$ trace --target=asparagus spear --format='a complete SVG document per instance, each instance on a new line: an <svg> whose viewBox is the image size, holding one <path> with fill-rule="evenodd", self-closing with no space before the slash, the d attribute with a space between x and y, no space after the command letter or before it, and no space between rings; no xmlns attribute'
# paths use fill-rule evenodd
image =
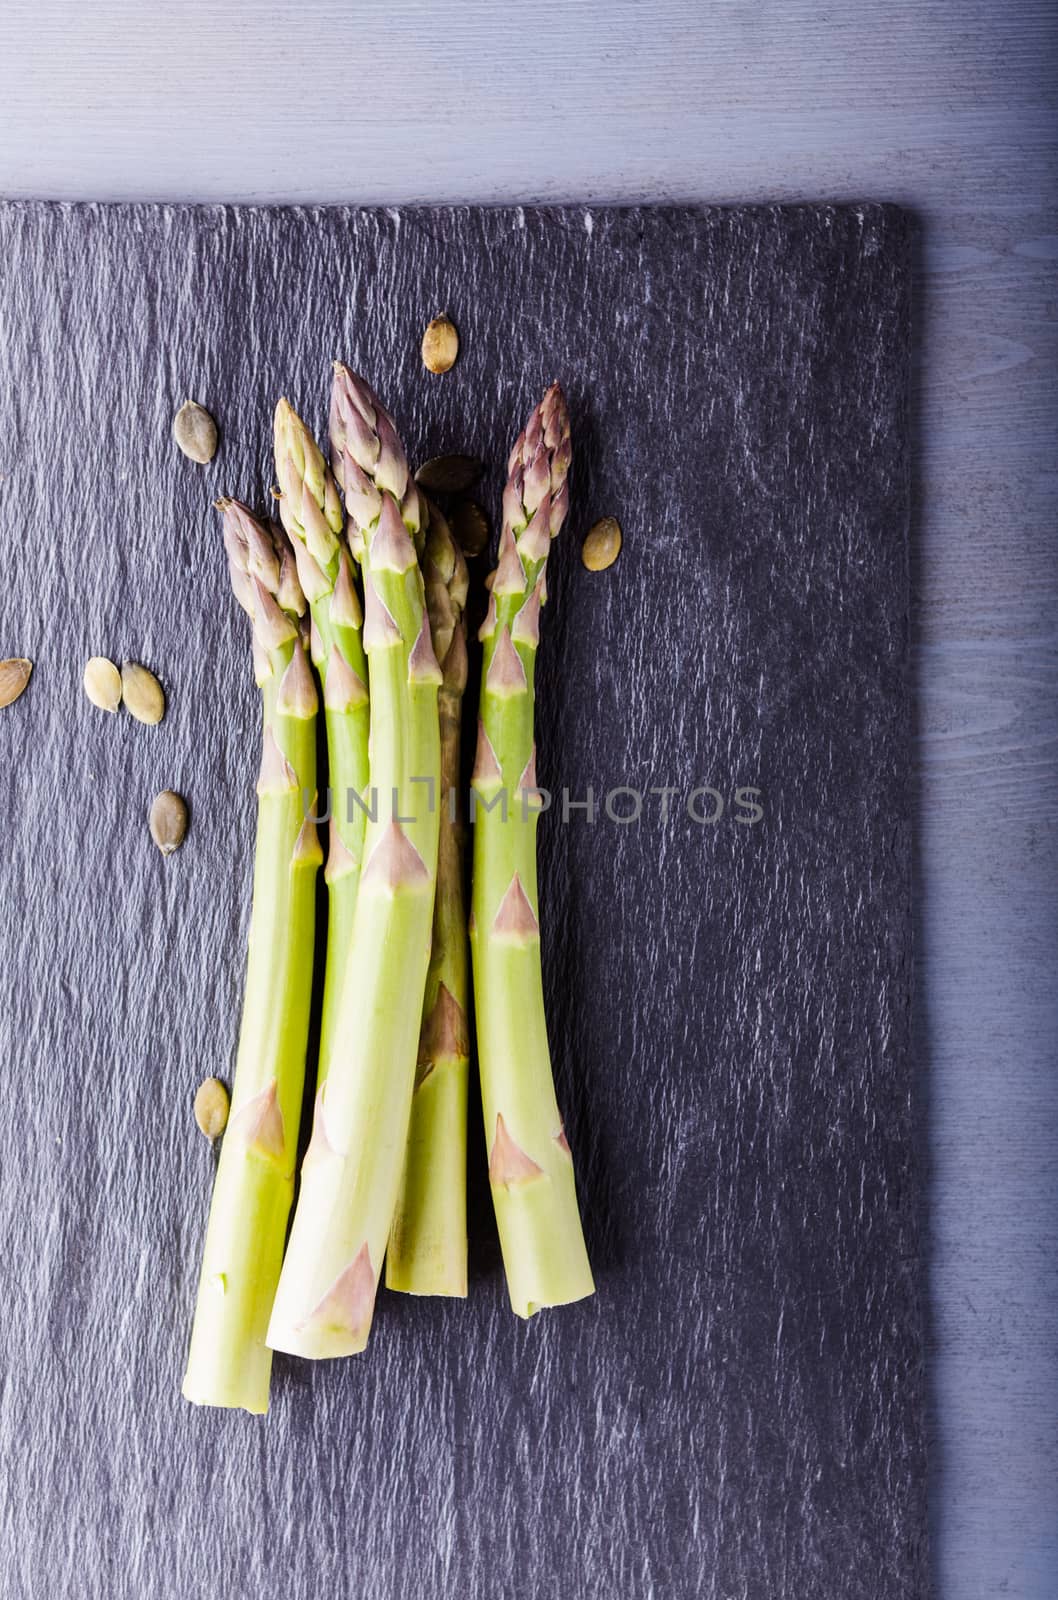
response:
<svg viewBox="0 0 1058 1600"><path fill-rule="evenodd" d="M555 1098L543 1001L537 885L536 836L539 797L536 790L533 686L547 556L567 512L571 446L568 414L561 388L554 384L533 413L512 451L503 503L503 525L487 616L479 634L484 644L478 743L472 784L476 799L471 937L479 1062L491 1185L512 1308L520 1316L592 1295L594 1286L581 1229L572 1159Z"/></svg>
<svg viewBox="0 0 1058 1600"><path fill-rule="evenodd" d="M305 815L315 796L317 693L301 636L305 604L289 543L277 525L261 523L237 501L221 502L230 573L236 597L252 619L255 675L263 696L263 738L253 896L243 1016L233 1085L233 1106L216 1175L183 1394L196 1403L267 1412L271 1356L264 1338L280 1269L291 1198L303 1086L313 961L315 874L322 857L315 824Z"/></svg>
<svg viewBox="0 0 1058 1600"><path fill-rule="evenodd" d="M274 429L276 467L281 491L280 508L283 524L293 544L299 579L309 602L312 617L311 654L322 681L330 776L331 802L330 834L325 877L328 888L328 924L317 1096L326 1078L334 1047L337 1009L346 973L363 850L367 816L360 799L369 782L368 747L369 718L366 662L361 632L364 617L343 532L344 521L336 483L313 437L287 400L281 399L276 407Z"/></svg>
<svg viewBox="0 0 1058 1600"><path fill-rule="evenodd" d="M363 567L365 636L371 683L370 744L373 815L369 814L347 966L356 981L343 984L334 1025L335 1048L313 1118L312 1139L302 1166L300 1196L268 1333L271 1347L318 1360L358 1352L366 1346L404 1158L413 1090L420 1018L429 958L437 858L440 755L437 695L441 677L431 642L421 574L413 541L421 526L421 503L392 419L363 382L338 364L333 388L331 422L335 470L344 491L353 552Z"/></svg>
<svg viewBox="0 0 1058 1600"><path fill-rule="evenodd" d="M427 980L405 1164L386 1260L387 1287L412 1294L465 1296L467 1276L466 1181L466 1136L469 1045L467 1018L468 959L463 881L463 831L458 811L461 712L467 674L466 636L463 616L468 584L466 562L439 508L430 504L427 541L422 561L433 646L444 675L438 696L441 748L441 779L437 885L433 918L433 944Z"/></svg>

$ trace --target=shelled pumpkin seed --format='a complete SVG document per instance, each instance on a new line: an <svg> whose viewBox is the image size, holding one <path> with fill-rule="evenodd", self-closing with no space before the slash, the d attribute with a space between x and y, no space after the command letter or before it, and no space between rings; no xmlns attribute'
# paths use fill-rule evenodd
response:
<svg viewBox="0 0 1058 1600"><path fill-rule="evenodd" d="M614 517L604 517L595 523L586 535L582 545L581 556L583 564L589 571L602 571L612 566L617 559L622 546L622 529Z"/></svg>
<svg viewBox="0 0 1058 1600"><path fill-rule="evenodd" d="M33 663L25 658L12 658L0 662L0 709L15 702L25 690L33 669Z"/></svg>
<svg viewBox="0 0 1058 1600"><path fill-rule="evenodd" d="M194 1099L194 1112L195 1120L201 1132L211 1139L219 1138L227 1124L230 1106L230 1097L224 1084L218 1079L211 1077L201 1082Z"/></svg>
<svg viewBox="0 0 1058 1600"><path fill-rule="evenodd" d="M122 698L122 677L115 664L107 658L95 656L89 659L84 669L83 682L86 695L94 706L109 713L116 713Z"/></svg>
<svg viewBox="0 0 1058 1600"><path fill-rule="evenodd" d="M165 712L165 697L161 686L154 674L140 664L126 661L122 664L121 675L122 692L126 707L135 719L146 725L155 725L161 721Z"/></svg>
<svg viewBox="0 0 1058 1600"><path fill-rule="evenodd" d="M450 370L458 357L459 347L458 331L448 317L440 316L431 321L424 332L421 349L423 363L431 373L442 374Z"/></svg>

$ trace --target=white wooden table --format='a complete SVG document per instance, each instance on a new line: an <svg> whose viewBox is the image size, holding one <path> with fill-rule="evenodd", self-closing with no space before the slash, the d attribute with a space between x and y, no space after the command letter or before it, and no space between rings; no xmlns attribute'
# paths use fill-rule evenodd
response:
<svg viewBox="0 0 1058 1600"><path fill-rule="evenodd" d="M126 0L7 0L0 17L0 193L10 197L362 201L890 198L916 207L922 219L914 578L918 714L918 1047L929 1248L931 1491L937 1592L947 1600L1050 1600L1058 1590L1058 1287L1054 1270L1058 1227L1058 654L1058 462L1055 451L1058 254L1058 10L1046 0L892 0L885 6L782 0L566 0L562 6L443 0L302 0L300 5L192 0L175 7Z"/></svg>

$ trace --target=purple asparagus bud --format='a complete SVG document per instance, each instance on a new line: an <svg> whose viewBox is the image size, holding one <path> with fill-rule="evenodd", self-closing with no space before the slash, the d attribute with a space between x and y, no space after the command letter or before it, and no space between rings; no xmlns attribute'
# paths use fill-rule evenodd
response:
<svg viewBox="0 0 1058 1600"><path fill-rule="evenodd" d="M224 498L216 503L223 516L223 535L233 592L253 623L255 654L265 653L296 636L298 619L306 612L306 600L298 578L293 549L286 534L277 523L260 520L242 502Z"/></svg>
<svg viewBox="0 0 1058 1600"><path fill-rule="evenodd" d="M391 496L399 509L401 520L414 539L421 531L422 510L419 492L410 479L408 464L393 418L362 378L350 371L342 362L335 362L330 414L333 472L345 495L347 513L359 536L350 531L350 542L355 552L381 518L384 494Z"/></svg>
<svg viewBox="0 0 1058 1600"><path fill-rule="evenodd" d="M560 532L568 507L568 477L572 456L569 414L561 387L556 383L551 386L528 420L511 453L508 464L508 481L503 498L503 525L516 535L518 552L526 565L545 561L551 540Z"/></svg>

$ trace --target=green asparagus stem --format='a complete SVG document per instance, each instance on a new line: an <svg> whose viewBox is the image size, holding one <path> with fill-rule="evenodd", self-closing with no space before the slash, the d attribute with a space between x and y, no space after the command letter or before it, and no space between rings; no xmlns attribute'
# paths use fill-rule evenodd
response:
<svg viewBox="0 0 1058 1600"><path fill-rule="evenodd" d="M579 1217L572 1160L554 1092L542 991L536 849L539 793L536 789L533 686L547 555L567 512L571 446L568 414L561 389L555 384L533 412L510 457L498 565L492 579L489 611L480 633L484 646L478 745L472 784L476 799L471 937L479 1062L491 1186L512 1307L519 1316L592 1295L594 1288Z"/></svg>
<svg viewBox="0 0 1058 1600"><path fill-rule="evenodd" d="M422 579L413 540L421 525L422 506L392 419L362 381L338 365L332 397L331 430L336 474L344 491L352 551L363 567L365 638L371 685L370 744L373 814L368 820L347 968L334 1025L335 1048L314 1116L311 1143L302 1166L300 1196L268 1333L270 1346L317 1360L359 1352L366 1346L404 1159L415 1073L419 1026L429 959L438 842L440 755L437 692L442 677L432 647Z"/></svg>
<svg viewBox="0 0 1058 1600"><path fill-rule="evenodd" d="M465 1296L467 1282L466 1139L469 1045L467 1022L468 955L463 880L463 830L458 808L462 701L468 675L464 614L468 584L465 560L441 512L431 503L427 541L422 561L433 646L444 676L438 695L441 748L441 779L437 884L433 918L433 937L404 1170L386 1260L386 1284L391 1289L422 1295Z"/></svg>
<svg viewBox="0 0 1058 1600"><path fill-rule="evenodd" d="M217 1169L183 1394L193 1403L267 1412L271 1356L264 1339L280 1270L291 1199L303 1086L313 964L315 876L322 855L314 823L305 816L315 797L317 695L299 623L306 607L289 544L279 527L258 521L244 506L230 500L220 505L234 593L252 619L255 675L263 697L263 751L260 775L253 900L243 1015L234 1079L232 1110Z"/></svg>
<svg viewBox="0 0 1058 1600"><path fill-rule="evenodd" d="M368 814L359 800L369 784L368 742L369 724L368 673L362 638L363 612L343 531L344 519L335 481L306 425L284 398L276 406L274 432L281 517L294 549L299 579L310 604L312 622L311 655L321 677L329 759L331 802L330 834L325 874L328 890L328 928L317 1093L321 1093L332 1059L339 1002L346 975Z"/></svg>

